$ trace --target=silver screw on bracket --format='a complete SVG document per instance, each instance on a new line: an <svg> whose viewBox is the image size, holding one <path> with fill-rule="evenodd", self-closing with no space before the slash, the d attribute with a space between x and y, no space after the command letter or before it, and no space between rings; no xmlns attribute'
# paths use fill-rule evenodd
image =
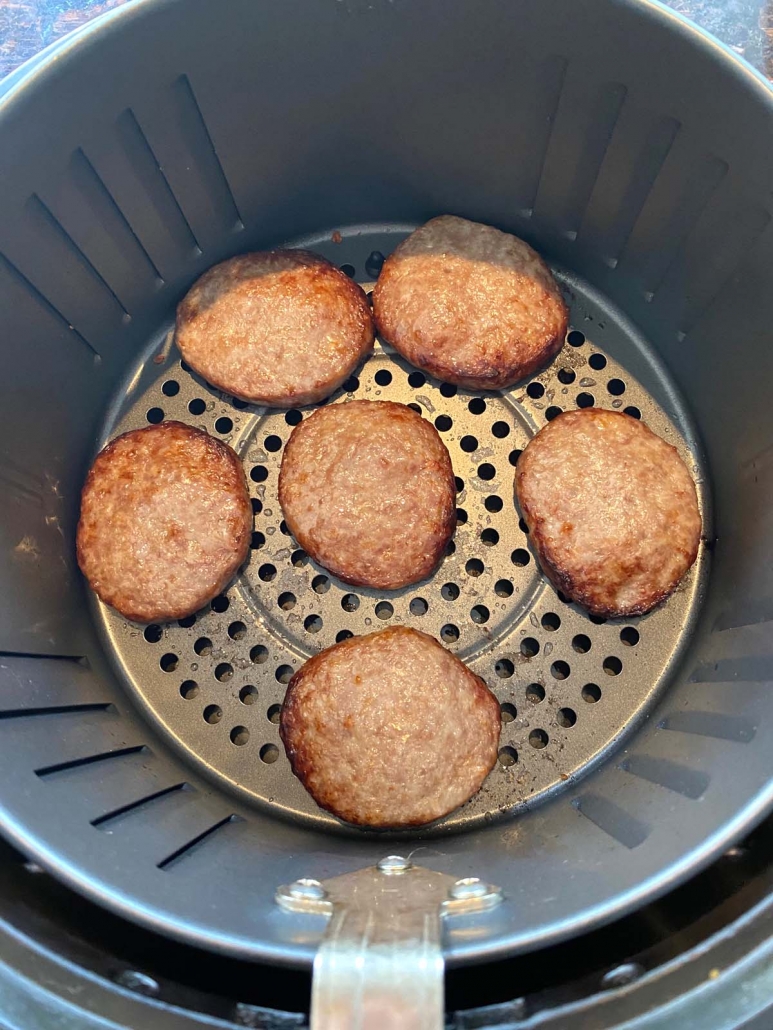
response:
<svg viewBox="0 0 773 1030"><path fill-rule="evenodd" d="M458 880L450 889L449 895L453 900L462 901L480 898L486 896L491 888L477 877L469 877Z"/></svg>
<svg viewBox="0 0 773 1030"><path fill-rule="evenodd" d="M378 866L379 871L387 875L396 875L401 874L409 870L412 865L409 859L399 856L391 855L379 861Z"/></svg>
<svg viewBox="0 0 773 1030"><path fill-rule="evenodd" d="M288 889L290 895L293 899L301 901L305 900L314 901L319 901L324 900L327 896L327 891L324 889L319 881L314 879L302 878L291 884Z"/></svg>

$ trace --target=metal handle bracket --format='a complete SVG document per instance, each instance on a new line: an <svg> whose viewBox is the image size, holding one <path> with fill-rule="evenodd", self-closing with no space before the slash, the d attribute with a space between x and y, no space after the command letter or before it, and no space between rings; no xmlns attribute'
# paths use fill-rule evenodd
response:
<svg viewBox="0 0 773 1030"><path fill-rule="evenodd" d="M443 961L441 943L441 918L487 910L497 905L503 898L500 889L474 878L459 879L414 865L400 856L389 856L374 866L324 881L304 879L278 889L277 904L289 911L330 916L328 927L314 961L310 1030L443 1030Z"/></svg>

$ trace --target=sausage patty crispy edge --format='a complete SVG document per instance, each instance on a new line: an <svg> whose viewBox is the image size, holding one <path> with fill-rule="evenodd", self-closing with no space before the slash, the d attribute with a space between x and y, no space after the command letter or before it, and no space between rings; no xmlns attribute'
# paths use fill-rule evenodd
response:
<svg viewBox="0 0 773 1030"><path fill-rule="evenodd" d="M190 615L222 591L247 557L252 526L252 511L243 469L235 452L225 444L186 424L169 421L118 436L100 452L89 471L82 493L80 519L77 530L77 558L81 569L98 597L130 619L141 622L166 621Z"/></svg>
<svg viewBox="0 0 773 1030"><path fill-rule="evenodd" d="M379 632L349 639L314 656L291 678L281 713L280 732L294 772L319 805L347 822L370 827L405 827L423 825L450 813L475 794L496 762L500 727L500 704L481 679L430 636L402 626Z"/></svg>
<svg viewBox="0 0 773 1030"><path fill-rule="evenodd" d="M694 480L676 450L639 421L622 413L593 408L563 413L541 429L524 450L517 463L515 477L516 496L544 571L558 589L597 616L618 617L644 614L672 593L697 557L702 528Z"/></svg>

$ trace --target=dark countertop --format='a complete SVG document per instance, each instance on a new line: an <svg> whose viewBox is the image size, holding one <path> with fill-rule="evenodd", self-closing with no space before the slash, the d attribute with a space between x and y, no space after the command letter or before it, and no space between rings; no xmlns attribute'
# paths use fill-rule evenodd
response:
<svg viewBox="0 0 773 1030"><path fill-rule="evenodd" d="M120 6L128 0L0 0L0 78L44 47L104 11ZM730 46L754 65L773 78L773 0L665 0L674 10L689 17Z"/></svg>

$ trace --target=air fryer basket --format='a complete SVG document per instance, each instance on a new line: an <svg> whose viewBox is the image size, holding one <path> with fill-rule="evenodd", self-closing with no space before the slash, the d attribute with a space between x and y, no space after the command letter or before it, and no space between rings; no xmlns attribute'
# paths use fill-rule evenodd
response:
<svg viewBox="0 0 773 1030"><path fill-rule="evenodd" d="M770 804L773 583L773 436L769 406L773 231L770 225L773 109L769 87L749 69L655 3L620 0L333 0L139 1L100 20L20 80L0 108L0 308L3 312L2 522L0 822L12 841L71 884L113 909L174 936L225 952L291 963L309 962L324 925L318 917L281 913L272 902L277 885L303 876L326 878L371 864L393 848L392 837L348 830L317 810L288 772L274 722L287 677L310 654L345 634L403 621L434 632L488 680L504 707L501 760L479 798L437 827L407 836L425 867L500 884L506 901L490 913L453 920L445 943L452 962L511 952L577 932L654 896L701 866L764 813ZM282 243L312 245L366 284L397 241L422 220L449 210L523 235L551 260L571 305L572 331L555 366L505 395L477 396L425 379L382 347L333 400L379 395L413 404L437 423L452 452L463 513L455 547L432 580L399 594L351 591L314 566L285 533L276 499L276 473L283 443L298 417L235 404L182 367L170 334L176 302L202 270L232 253ZM558 408L594 403L637 414L680 447L698 479L707 532L699 563L671 602L644 619L595 623L543 582L512 503L512 463L530 435ZM165 417L182 418L230 441L245 459L256 513L252 555L240 580L194 620L164 628L130 626L92 601L73 563L79 487L95 450L112 433Z"/></svg>

